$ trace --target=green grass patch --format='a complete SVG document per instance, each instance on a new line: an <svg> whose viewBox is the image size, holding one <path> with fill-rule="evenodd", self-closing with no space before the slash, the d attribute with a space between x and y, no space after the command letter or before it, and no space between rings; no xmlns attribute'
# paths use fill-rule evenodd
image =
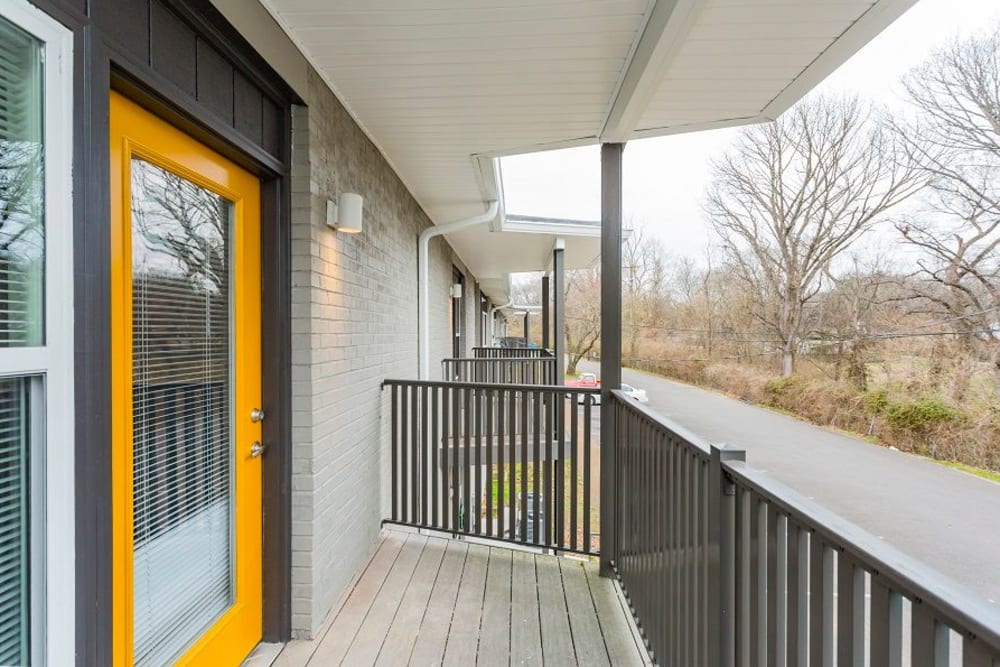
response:
<svg viewBox="0 0 1000 667"><path fill-rule="evenodd" d="M959 463L938 460L937 462L951 468L995 482L1000 484L1000 473L993 471L985 470Z"/></svg>

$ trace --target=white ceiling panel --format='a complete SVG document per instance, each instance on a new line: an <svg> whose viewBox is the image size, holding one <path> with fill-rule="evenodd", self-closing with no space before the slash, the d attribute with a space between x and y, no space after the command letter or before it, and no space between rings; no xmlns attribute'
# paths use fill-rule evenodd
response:
<svg viewBox="0 0 1000 667"><path fill-rule="evenodd" d="M603 141L618 141L765 120L783 111L911 5L912 0L460 0L261 0L370 136L436 224L482 212L486 201L502 190L497 171L487 157ZM482 227L448 236L465 263L481 278L500 285L507 272L542 269L528 265L546 260L553 238L543 234L509 234Z"/></svg>

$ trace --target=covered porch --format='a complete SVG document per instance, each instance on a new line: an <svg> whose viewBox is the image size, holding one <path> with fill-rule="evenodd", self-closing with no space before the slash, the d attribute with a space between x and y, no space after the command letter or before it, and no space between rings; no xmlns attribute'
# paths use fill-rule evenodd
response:
<svg viewBox="0 0 1000 667"><path fill-rule="evenodd" d="M626 603L613 581L599 576L597 564L587 559L563 558L527 550L449 538L444 534L428 534L397 528L385 528L370 555L315 640L292 642L285 647L275 664L284 667L343 665L508 665L574 664L597 665L646 665L651 663L632 620Z"/></svg>

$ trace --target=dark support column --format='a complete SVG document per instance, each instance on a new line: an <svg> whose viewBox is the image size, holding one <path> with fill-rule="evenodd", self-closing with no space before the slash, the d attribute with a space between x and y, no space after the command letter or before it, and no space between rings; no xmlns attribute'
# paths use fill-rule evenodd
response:
<svg viewBox="0 0 1000 667"><path fill-rule="evenodd" d="M523 319L523 333L524 343L526 347L530 342L530 313L525 311Z"/></svg>
<svg viewBox="0 0 1000 667"><path fill-rule="evenodd" d="M553 347L556 360L556 385L562 385L565 381L565 310L564 245L563 240L559 239L553 252L553 280L552 284L553 298Z"/></svg>
<svg viewBox="0 0 1000 667"><path fill-rule="evenodd" d="M601 543L600 572L602 576L613 576L612 562L617 560L617 522L620 517L616 485L616 427L610 391L621 387L621 335L622 319L621 302L622 218L622 161L624 144L603 144L601 150L602 183L601 188L602 213L601 252L601 369L600 476L600 523Z"/></svg>
<svg viewBox="0 0 1000 667"><path fill-rule="evenodd" d="M549 278L547 275L542 277L541 288L542 318L542 341L541 345L543 349L550 349L550 301Z"/></svg>

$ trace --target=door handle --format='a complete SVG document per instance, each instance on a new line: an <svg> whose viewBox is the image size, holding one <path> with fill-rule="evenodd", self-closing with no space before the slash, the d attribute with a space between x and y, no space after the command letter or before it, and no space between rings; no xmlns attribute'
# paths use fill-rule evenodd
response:
<svg viewBox="0 0 1000 667"><path fill-rule="evenodd" d="M251 458L257 458L264 454L266 447L260 441L256 441L252 443L250 450L250 454Z"/></svg>
<svg viewBox="0 0 1000 667"><path fill-rule="evenodd" d="M265 413L262 409L258 408L251 409L250 418L251 422L255 423L262 422L265 417Z"/></svg>

